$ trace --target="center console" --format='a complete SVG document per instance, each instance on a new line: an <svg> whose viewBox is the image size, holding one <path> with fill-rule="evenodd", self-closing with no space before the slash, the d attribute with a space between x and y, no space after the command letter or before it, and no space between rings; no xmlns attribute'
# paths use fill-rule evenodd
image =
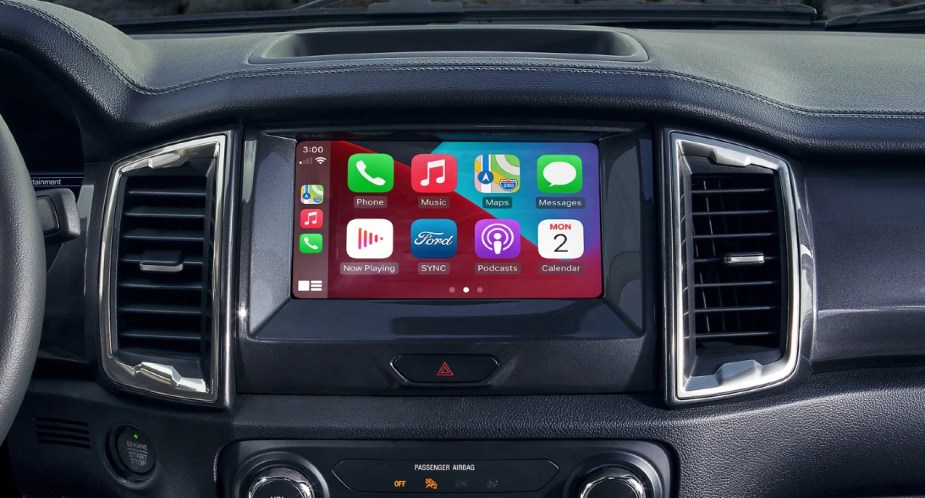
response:
<svg viewBox="0 0 925 498"><path fill-rule="evenodd" d="M652 134L646 127L630 125L600 130L478 127L441 129L255 130L245 135L243 196L242 261L236 379L238 392L289 394L522 394L654 391L656 383L656 223Z"/></svg>
<svg viewBox="0 0 925 498"><path fill-rule="evenodd" d="M641 125L595 130L478 127L446 129L344 130L254 130L245 135L243 182L242 260L236 371L237 392L260 394L331 394L400 396L655 392L658 349L656 275L658 260L652 131ZM638 441L248 441L235 442L223 450L217 466L223 495L238 497L358 497L388 494L416 494L561 497L663 497L670 493L671 455L662 445Z"/></svg>

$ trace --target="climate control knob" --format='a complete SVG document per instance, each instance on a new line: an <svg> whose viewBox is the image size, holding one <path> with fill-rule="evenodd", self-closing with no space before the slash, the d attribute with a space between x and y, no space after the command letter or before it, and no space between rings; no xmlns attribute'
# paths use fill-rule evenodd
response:
<svg viewBox="0 0 925 498"><path fill-rule="evenodd" d="M636 473L622 467L610 466L598 470L588 476L581 485L579 498L650 498L645 483Z"/></svg>
<svg viewBox="0 0 925 498"><path fill-rule="evenodd" d="M254 478L247 494L247 498L317 498L308 479L298 471L285 467L275 467L260 473Z"/></svg>

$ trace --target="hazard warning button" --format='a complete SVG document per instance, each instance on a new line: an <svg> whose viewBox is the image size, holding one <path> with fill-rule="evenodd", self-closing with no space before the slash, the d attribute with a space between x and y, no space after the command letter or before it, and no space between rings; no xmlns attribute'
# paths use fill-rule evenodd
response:
<svg viewBox="0 0 925 498"><path fill-rule="evenodd" d="M485 380L498 367L498 362L494 357L487 355L404 355L396 358L392 361L393 368L405 379L414 383L476 383Z"/></svg>

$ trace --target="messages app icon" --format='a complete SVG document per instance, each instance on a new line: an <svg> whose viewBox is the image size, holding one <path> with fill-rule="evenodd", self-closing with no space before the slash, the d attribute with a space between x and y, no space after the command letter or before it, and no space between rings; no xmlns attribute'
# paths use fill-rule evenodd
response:
<svg viewBox="0 0 925 498"><path fill-rule="evenodd" d="M580 192L582 188L582 162L580 157L575 155L543 155L537 161L537 175L538 187L541 192L553 194L572 194Z"/></svg>

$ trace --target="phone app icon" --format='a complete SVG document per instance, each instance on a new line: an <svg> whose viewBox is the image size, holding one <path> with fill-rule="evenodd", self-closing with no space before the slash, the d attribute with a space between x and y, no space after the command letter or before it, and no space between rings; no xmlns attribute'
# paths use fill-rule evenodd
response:
<svg viewBox="0 0 925 498"><path fill-rule="evenodd" d="M323 227L324 212L320 209L302 209L300 212L300 227L303 229L319 229Z"/></svg>
<svg viewBox="0 0 925 498"><path fill-rule="evenodd" d="M322 252L323 248L323 234L300 234L299 244L300 252L304 254L317 254Z"/></svg>
<svg viewBox="0 0 925 498"><path fill-rule="evenodd" d="M579 220L571 219L547 219L539 222L537 244L540 256L546 259L576 259L582 256L584 251L584 234L583 225Z"/></svg>
<svg viewBox="0 0 925 498"><path fill-rule="evenodd" d="M520 189L520 160L516 155L508 154L481 154L475 158L475 187L478 192L487 194L513 193Z"/></svg>
<svg viewBox="0 0 925 498"><path fill-rule="evenodd" d="M412 187L414 191L428 194L453 192L457 185L457 162L454 156L446 154L419 154L413 157L411 165L411 175Z"/></svg>
<svg viewBox="0 0 925 498"><path fill-rule="evenodd" d="M303 185L301 188L300 199L302 204L311 205L319 205L323 203L324 199L324 185Z"/></svg>
<svg viewBox="0 0 925 498"><path fill-rule="evenodd" d="M357 193L382 193L391 191L394 185L394 160L389 154L382 154L364 153L364 154L352 154L348 160L348 186L351 191Z"/></svg>
<svg viewBox="0 0 925 498"><path fill-rule="evenodd" d="M457 244L458 240L456 223L449 219L416 219L411 226L411 250L413 255L418 258L429 259L441 259L454 257L457 251Z"/></svg>
<svg viewBox="0 0 925 498"><path fill-rule="evenodd" d="M352 219L347 226L346 248L348 256L355 259L387 259L393 254L394 238L393 233L394 229L392 223L385 219Z"/></svg>
<svg viewBox="0 0 925 498"><path fill-rule="evenodd" d="M520 253L521 243L520 226L516 220L504 219L487 219L477 221L475 227L475 250L478 257L485 259L509 259L516 258Z"/></svg>
<svg viewBox="0 0 925 498"><path fill-rule="evenodd" d="M537 160L537 175L538 187L541 192L555 194L572 194L580 192L582 188L582 162L580 157L575 155L543 155Z"/></svg>

